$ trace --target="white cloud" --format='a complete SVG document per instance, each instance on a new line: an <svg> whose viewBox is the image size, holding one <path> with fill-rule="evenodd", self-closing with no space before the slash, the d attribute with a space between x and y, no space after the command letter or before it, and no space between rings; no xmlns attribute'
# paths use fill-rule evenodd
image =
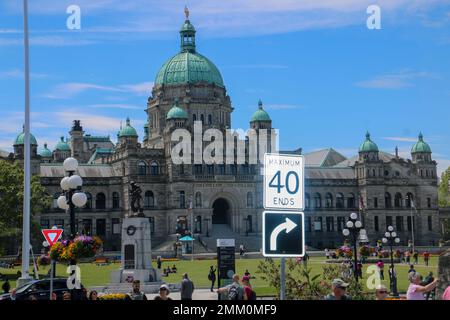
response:
<svg viewBox="0 0 450 320"><path fill-rule="evenodd" d="M134 93L141 96L144 95L149 96L154 85L154 83L152 82L142 82L144 83L131 84L121 85L120 88L122 88L126 91Z"/></svg>
<svg viewBox="0 0 450 320"><path fill-rule="evenodd" d="M300 105L284 104L269 104L263 107L268 110L279 110L296 109L301 109L305 107Z"/></svg>
<svg viewBox="0 0 450 320"><path fill-rule="evenodd" d="M89 105L88 107L100 109L116 109L135 110L141 110L145 108L142 106L131 105L123 104L92 104L94 105Z"/></svg>
<svg viewBox="0 0 450 320"><path fill-rule="evenodd" d="M409 137L382 137L382 139L391 141L406 142L417 142L417 138Z"/></svg>
<svg viewBox="0 0 450 320"><path fill-rule="evenodd" d="M405 69L398 72L376 76L374 78L356 83L357 86L366 88L387 89L398 89L415 86L415 80L422 78L436 78L436 75L425 71L417 72L407 69Z"/></svg>
<svg viewBox="0 0 450 320"><path fill-rule="evenodd" d="M222 69L230 68L245 69L287 69L288 67L287 65L279 64L246 64L242 65L237 65L223 66Z"/></svg>
<svg viewBox="0 0 450 320"><path fill-rule="evenodd" d="M24 73L22 70L16 69L11 69L13 70L9 70L0 72L0 78L10 78L23 79L24 77ZM30 73L30 77L35 79L39 79L48 78L49 76L48 74L38 73Z"/></svg>

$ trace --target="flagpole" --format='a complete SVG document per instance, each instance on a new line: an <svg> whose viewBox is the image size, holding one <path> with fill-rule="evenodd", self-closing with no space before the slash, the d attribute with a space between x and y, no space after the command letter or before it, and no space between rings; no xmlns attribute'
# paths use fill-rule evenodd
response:
<svg viewBox="0 0 450 320"><path fill-rule="evenodd" d="M28 283L31 279L29 272L30 248L30 156L31 152L30 139L30 113L29 80L29 50L28 27L28 4L27 0L23 0L24 22L24 65L25 87L25 113L24 136L24 187L23 210L22 250L22 257L21 276L18 280L18 284Z"/></svg>
<svg viewBox="0 0 450 320"><path fill-rule="evenodd" d="M412 237L412 244L413 254L415 251L415 246L414 229L414 224L413 207L415 210L415 206L412 199L410 197L411 207L410 213L411 217Z"/></svg>

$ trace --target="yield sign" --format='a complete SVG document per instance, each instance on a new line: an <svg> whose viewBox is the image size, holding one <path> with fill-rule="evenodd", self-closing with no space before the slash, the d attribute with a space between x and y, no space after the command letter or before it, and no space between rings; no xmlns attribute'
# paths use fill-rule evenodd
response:
<svg viewBox="0 0 450 320"><path fill-rule="evenodd" d="M63 230L64 229L41 229L42 233L50 247L56 242L58 241L62 234Z"/></svg>

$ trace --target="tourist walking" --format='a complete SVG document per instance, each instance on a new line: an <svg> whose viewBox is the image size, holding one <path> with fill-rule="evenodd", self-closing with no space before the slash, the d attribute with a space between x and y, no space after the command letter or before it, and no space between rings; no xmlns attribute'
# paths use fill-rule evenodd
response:
<svg viewBox="0 0 450 320"><path fill-rule="evenodd" d="M195 289L193 282L190 280L187 273L183 273L183 278L181 282L181 287L180 291L181 295L181 300L192 300L192 296Z"/></svg>
<svg viewBox="0 0 450 320"><path fill-rule="evenodd" d="M246 298L244 290L240 283L240 277L237 273L233 275L233 280L232 284L228 285L228 286L217 289L217 293L221 294L226 293L228 296L228 300L246 300Z"/></svg>
<svg viewBox="0 0 450 320"><path fill-rule="evenodd" d="M407 300L425 300L425 296L423 295L428 292L429 292L435 288L437 284L437 279L434 280L429 284L425 286L420 285L422 279L421 275L417 272L412 272L408 274L408 279L410 283L408 287L406 297L407 295Z"/></svg>
<svg viewBox="0 0 450 320"><path fill-rule="evenodd" d="M246 276L242 277L242 282L244 290L245 295L247 298L247 300L256 300L256 294L252 287L250 283L250 276L244 275Z"/></svg>
<svg viewBox="0 0 450 320"><path fill-rule="evenodd" d="M169 297L170 291L167 285L164 284L160 286L159 290L159 294L156 296L155 296L154 300L173 300Z"/></svg>
<svg viewBox="0 0 450 320"><path fill-rule="evenodd" d="M408 269L408 274L412 272L416 272L416 271L413 264L411 264L409 270Z"/></svg>
<svg viewBox="0 0 450 320"><path fill-rule="evenodd" d="M144 292L140 291L140 280L134 280L132 283L132 290L129 294L131 300L147 300L146 296L145 296Z"/></svg>
<svg viewBox="0 0 450 320"><path fill-rule="evenodd" d="M159 269L160 270L162 265L161 256L158 256L157 259L157 269Z"/></svg>
<svg viewBox="0 0 450 320"><path fill-rule="evenodd" d="M326 258L327 259L329 259L330 258L330 254L328 249L326 247L324 250Z"/></svg>
<svg viewBox="0 0 450 320"><path fill-rule="evenodd" d="M430 253L427 251L426 250L423 254L423 257L425 265L428 266L429 264Z"/></svg>
<svg viewBox="0 0 450 320"><path fill-rule="evenodd" d="M346 295L346 290L349 284L344 282L342 279L337 278L332 281L332 293L327 295L324 299L327 300L351 300L350 296Z"/></svg>
<svg viewBox="0 0 450 320"><path fill-rule="evenodd" d="M377 265L379 273L380 279L380 280L384 280L384 264L382 260L381 259L377 262L376 266Z"/></svg>
<svg viewBox="0 0 450 320"><path fill-rule="evenodd" d="M215 270L213 266L210 266L210 269L208 275L208 280L211 281L211 286L210 291L213 292L214 286L216 279L216 268Z"/></svg>
<svg viewBox="0 0 450 320"><path fill-rule="evenodd" d="M405 263L410 264L410 259L411 253L410 251L406 251L405 254Z"/></svg>
<svg viewBox="0 0 450 320"><path fill-rule="evenodd" d="M419 253L416 249L416 251L414 251L413 256L414 260L414 264L418 264L419 262Z"/></svg>

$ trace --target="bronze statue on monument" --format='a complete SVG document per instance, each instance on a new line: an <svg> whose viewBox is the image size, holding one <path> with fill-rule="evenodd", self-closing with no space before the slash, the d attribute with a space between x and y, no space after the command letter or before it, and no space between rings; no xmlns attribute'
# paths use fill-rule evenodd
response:
<svg viewBox="0 0 450 320"><path fill-rule="evenodd" d="M129 192L131 199L131 211L130 217L145 217L144 213L143 212L143 208L141 207L142 195L142 189L133 181L131 181L130 184Z"/></svg>

